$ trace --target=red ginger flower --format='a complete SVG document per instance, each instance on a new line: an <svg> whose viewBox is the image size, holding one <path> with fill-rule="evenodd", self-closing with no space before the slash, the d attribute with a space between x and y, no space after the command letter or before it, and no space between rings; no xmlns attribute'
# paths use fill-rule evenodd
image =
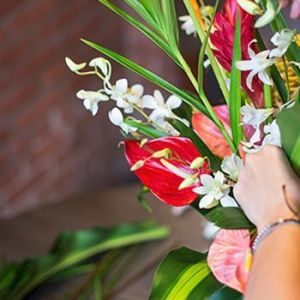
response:
<svg viewBox="0 0 300 300"><path fill-rule="evenodd" d="M234 35L236 20L236 14L238 9L240 9L241 21L241 38L242 60L249 60L248 47L249 43L255 38L254 21L254 17L246 12L241 8L239 6L236 0L226 0L224 7L222 12L217 13L213 21L214 32L210 36L210 40L215 49L213 51L218 61L225 70L229 72L231 71L232 60L234 40ZM246 79L249 72L242 72L242 85L254 104L258 107L262 107L264 103L263 89L263 85L256 75L252 83L253 92L246 86ZM256 49L252 49L256 52Z"/></svg>
<svg viewBox="0 0 300 300"><path fill-rule="evenodd" d="M134 140L128 140L124 141L126 157L132 169L146 187L148 187L154 195L162 201L170 205L177 206L182 206L187 205L194 201L199 196L193 192L193 188L200 185L199 176L204 173L209 174L208 164L205 160L201 159L201 155L194 145L189 139L182 137L164 137L148 141L144 144ZM202 162L197 166L192 166L198 162Z"/></svg>

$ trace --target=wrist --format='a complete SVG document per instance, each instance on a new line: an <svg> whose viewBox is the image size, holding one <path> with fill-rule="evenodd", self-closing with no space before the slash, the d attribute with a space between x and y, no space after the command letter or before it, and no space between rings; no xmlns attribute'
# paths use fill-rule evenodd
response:
<svg viewBox="0 0 300 300"><path fill-rule="evenodd" d="M289 210L285 204L281 206L273 209L269 211L268 212L261 220L261 221L256 224L257 226L257 232L259 233L265 227L276 222L280 219L296 219L296 216Z"/></svg>

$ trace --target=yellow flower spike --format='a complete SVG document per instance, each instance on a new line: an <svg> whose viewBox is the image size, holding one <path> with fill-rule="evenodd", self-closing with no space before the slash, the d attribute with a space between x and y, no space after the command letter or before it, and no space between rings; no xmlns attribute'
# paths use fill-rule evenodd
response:
<svg viewBox="0 0 300 300"><path fill-rule="evenodd" d="M192 175L188 177L182 181L178 188L178 190L182 190L183 189L191 186L197 182L197 174L193 175Z"/></svg>
<svg viewBox="0 0 300 300"><path fill-rule="evenodd" d="M253 255L252 250L253 249L249 248L247 250L245 262L245 271L248 272L250 271L253 261Z"/></svg>
<svg viewBox="0 0 300 300"><path fill-rule="evenodd" d="M192 169L196 169L200 168L204 165L206 157L198 157L194 159L190 165L191 170Z"/></svg>
<svg viewBox="0 0 300 300"><path fill-rule="evenodd" d="M145 163L145 161L143 160L138 160L135 164L131 166L130 171L135 171L143 167Z"/></svg>
<svg viewBox="0 0 300 300"><path fill-rule="evenodd" d="M171 158L169 157L173 154L172 153L171 149L167 148L165 148L165 149L154 152L152 155L153 158Z"/></svg>

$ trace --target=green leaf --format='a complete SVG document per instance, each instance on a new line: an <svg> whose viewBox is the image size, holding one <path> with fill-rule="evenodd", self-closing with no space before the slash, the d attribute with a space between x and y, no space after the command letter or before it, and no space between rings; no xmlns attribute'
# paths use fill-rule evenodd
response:
<svg viewBox="0 0 300 300"><path fill-rule="evenodd" d="M151 294L149 300L169 300L184 299L193 300L206 299L222 286L212 275L206 261L206 255L187 248L180 248L170 252L163 260L155 273L153 283Z"/></svg>
<svg viewBox="0 0 300 300"><path fill-rule="evenodd" d="M139 21L135 18L131 16L123 10L118 7L112 3L108 0L97 0L100 2L112 11L118 15L130 24L139 30L147 37L168 54L176 64L179 64L175 54L172 51L168 43L158 34L154 31L150 29L141 22Z"/></svg>
<svg viewBox="0 0 300 300"><path fill-rule="evenodd" d="M83 39L81 39L85 44L109 57L125 67L130 70L136 73L159 86L169 92L176 95L182 99L186 103L190 105L207 114L206 108L200 103L198 99L181 89L168 82L152 72L121 55L111 50L90 41Z"/></svg>
<svg viewBox="0 0 300 300"><path fill-rule="evenodd" d="M229 108L230 122L233 140L237 151L239 146L242 135L240 114L241 102L241 71L236 68L236 62L241 60L241 22L239 10L238 10L235 30L234 39L234 46L233 51L232 66L230 80L230 89L229 104Z"/></svg>
<svg viewBox="0 0 300 300"><path fill-rule="evenodd" d="M215 293L208 299L211 300L242 300L243 298L242 294L228 287L223 287Z"/></svg>
<svg viewBox="0 0 300 300"><path fill-rule="evenodd" d="M211 222L224 229L254 229L255 227L248 219L240 208L232 207L218 207L220 206L210 209L199 209L198 204L194 204L193 206L208 220Z"/></svg>
<svg viewBox="0 0 300 300"><path fill-rule="evenodd" d="M202 140L191 128L187 127L184 123L179 120L175 119L170 119L169 122L181 135L186 137L190 139L194 144L201 154L209 159L212 170L216 170L220 169L221 162L219 158L213 154L210 150Z"/></svg>
<svg viewBox="0 0 300 300"><path fill-rule="evenodd" d="M168 135L164 132L157 129L155 129L148 125L141 122L137 121L127 118L124 122L129 125L138 129L138 132L148 137L153 138L157 138L165 136L167 136Z"/></svg>
<svg viewBox="0 0 300 300"><path fill-rule="evenodd" d="M171 47L174 51L178 49L179 41L179 34L177 20L175 5L174 0L171 0L165 1L164 0L160 3L162 3L162 10L164 18L164 23L166 40L170 43Z"/></svg>
<svg viewBox="0 0 300 300"><path fill-rule="evenodd" d="M15 300L22 299L31 291L39 285L53 276L95 255L112 249L158 239L165 238L169 233L169 228L158 225L151 221L143 222L128 224L117 225L110 228L98 228L83 230L72 232L64 232L58 237L53 246L45 256L37 258L30 258L18 264L14 274L13 280L10 280L10 286L6 287L4 299L13 299Z"/></svg>
<svg viewBox="0 0 300 300"><path fill-rule="evenodd" d="M282 146L290 162L292 167L298 176L300 176L300 99L297 99L292 107L284 109L283 108L277 118L277 122L280 130L281 136Z"/></svg>

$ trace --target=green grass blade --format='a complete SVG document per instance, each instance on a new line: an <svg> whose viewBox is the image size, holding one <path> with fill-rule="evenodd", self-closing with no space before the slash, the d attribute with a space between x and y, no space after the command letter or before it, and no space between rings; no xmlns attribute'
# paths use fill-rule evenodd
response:
<svg viewBox="0 0 300 300"><path fill-rule="evenodd" d="M138 132L148 137L153 138L157 138L165 136L167 136L168 135L164 132L157 129L155 129L148 125L134 120L128 118L128 119L125 120L125 123L133 127L136 127L138 130Z"/></svg>
<svg viewBox="0 0 300 300"><path fill-rule="evenodd" d="M182 99L186 103L194 107L207 115L207 109L200 103L198 99L181 89L168 82L149 70L139 65L125 57L111 50L92 42L87 40L81 39L85 44L109 57L125 67L130 70L136 73L159 86L169 92L176 95Z"/></svg>
<svg viewBox="0 0 300 300"><path fill-rule="evenodd" d="M236 68L236 62L241 60L241 23L240 14L238 10L234 38L234 43L232 63L231 73L230 80L230 89L229 106L230 122L233 140L237 152L239 146L242 135L240 114L241 102L241 71Z"/></svg>

